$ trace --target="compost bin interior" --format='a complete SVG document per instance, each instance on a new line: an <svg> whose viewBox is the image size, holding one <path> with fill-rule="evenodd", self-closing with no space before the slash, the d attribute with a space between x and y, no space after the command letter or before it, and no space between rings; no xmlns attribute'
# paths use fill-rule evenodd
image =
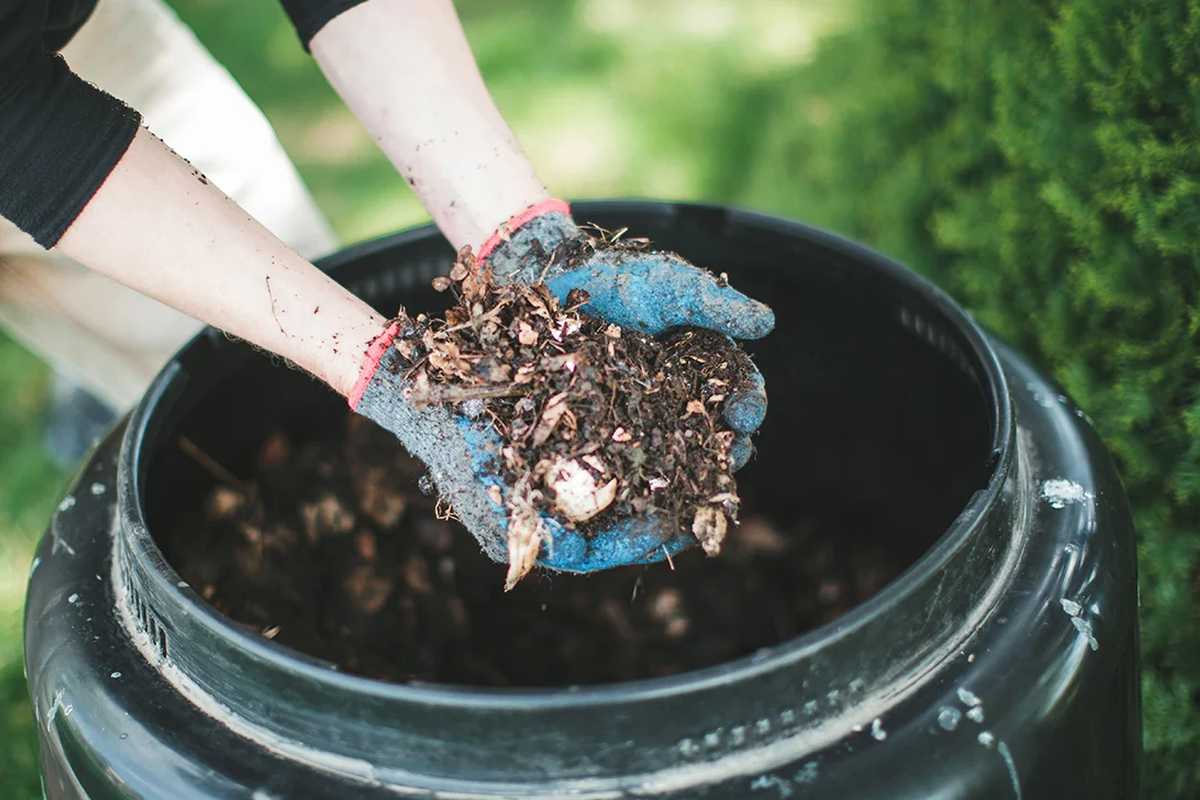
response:
<svg viewBox="0 0 1200 800"><path fill-rule="evenodd" d="M434 517L434 499L417 491L421 470L388 435L348 414L342 400L308 377L233 343L208 341L221 378L183 392L188 398L162 414L141 466L149 527L170 563L200 596L239 623L348 672L389 680L494 686L559 686L613 682L666 675L728 661L806 633L841 616L906 570L939 538L989 476L994 422L986 390L953 326L911 322L938 317L937 305L911 287L865 271L816 243L749 247L696 230L675 237L669 229L652 232L660 242L729 274L735 286L773 305L779 322L773 335L749 347L767 380L771 406L751 463L738 474L743 519L722 556L710 560L694 549L665 563L582 577L536 571L510 594L501 592L503 568L488 561L462 527ZM420 287L375 302L384 311L443 308L445 297ZM404 253L375 254L379 263L404 263Z"/></svg>

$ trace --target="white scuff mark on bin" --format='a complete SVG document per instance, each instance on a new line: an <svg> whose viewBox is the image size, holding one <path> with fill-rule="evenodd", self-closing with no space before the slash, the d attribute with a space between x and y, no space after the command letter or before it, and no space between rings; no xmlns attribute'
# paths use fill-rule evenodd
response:
<svg viewBox="0 0 1200 800"><path fill-rule="evenodd" d="M60 688L56 690L53 696L52 701L45 720L45 727L48 733L61 708L63 708L64 690Z"/></svg>
<svg viewBox="0 0 1200 800"><path fill-rule="evenodd" d="M1080 635L1086 638L1090 648L1093 652L1098 651L1099 647L1092 623L1083 616L1084 606L1079 602L1062 597L1060 604L1064 611L1069 617L1072 624Z"/></svg>
<svg viewBox="0 0 1200 800"><path fill-rule="evenodd" d="M1047 479L1042 484L1040 495L1052 508L1062 509L1071 504L1081 503L1093 499L1093 495L1077 482L1067 479Z"/></svg>
<svg viewBox="0 0 1200 800"><path fill-rule="evenodd" d="M819 764L815 761L807 761L793 777L793 781L799 784L811 784L817 781L819 774Z"/></svg>
<svg viewBox="0 0 1200 800"><path fill-rule="evenodd" d="M1091 650L1095 653L1099 648L1099 643L1095 636L1091 622L1081 617L1071 617L1072 623L1081 636L1085 637Z"/></svg>
<svg viewBox="0 0 1200 800"><path fill-rule="evenodd" d="M29 576L32 577L37 570L40 565L41 561L40 557L35 556L31 563Z"/></svg>
<svg viewBox="0 0 1200 800"><path fill-rule="evenodd" d="M51 545L51 556L56 555L60 549L66 551L69 555L74 556L76 552L71 545L60 536L59 527L56 522L52 521L50 527ZM68 497L71 501L72 506L74 503L74 498ZM60 511L62 507L60 503Z"/></svg>
<svg viewBox="0 0 1200 800"><path fill-rule="evenodd" d="M997 749L1005 763L1015 795L1016 800L1023 800L1018 773L1010 751L1005 742L1001 741L997 744Z"/></svg>
<svg viewBox="0 0 1200 800"><path fill-rule="evenodd" d="M977 740L980 745L988 749L995 749L1003 760L1016 800L1023 800L1022 792L1018 775L1013 757L1007 745L1003 740L999 740L989 731L982 731L977 735Z"/></svg>
<svg viewBox="0 0 1200 800"><path fill-rule="evenodd" d="M753 791L776 790L778 797L785 798L791 797L794 793L794 789L791 783L779 777L772 775L761 775L754 779L750 786Z"/></svg>
<svg viewBox="0 0 1200 800"><path fill-rule="evenodd" d="M958 725L962 715L958 709L949 706L945 706L940 709L937 717L937 721L940 727L946 731L954 731Z"/></svg>
<svg viewBox="0 0 1200 800"><path fill-rule="evenodd" d="M1030 393L1035 403L1044 408L1054 408L1056 405L1055 399L1041 391L1037 383L1030 381L1026 381L1026 388Z"/></svg>

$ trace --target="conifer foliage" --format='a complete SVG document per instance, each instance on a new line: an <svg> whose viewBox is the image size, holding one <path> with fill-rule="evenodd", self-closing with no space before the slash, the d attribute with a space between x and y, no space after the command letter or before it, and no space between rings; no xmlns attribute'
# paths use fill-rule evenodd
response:
<svg viewBox="0 0 1200 800"><path fill-rule="evenodd" d="M1033 3L892 0L863 5L860 23L824 43L812 62L786 75L767 76L756 90L758 145L742 178L718 180L709 190L827 225L905 261L949 290L984 323L1053 373L1088 414L1116 456L1138 523L1142 621L1146 797L1185 797L1200 784L1200 201L1200 0L1043 0Z"/></svg>

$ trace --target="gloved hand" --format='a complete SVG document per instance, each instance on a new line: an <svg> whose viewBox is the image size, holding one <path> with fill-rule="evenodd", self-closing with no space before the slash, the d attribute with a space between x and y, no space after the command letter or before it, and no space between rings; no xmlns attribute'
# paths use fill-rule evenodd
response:
<svg viewBox="0 0 1200 800"><path fill-rule="evenodd" d="M423 460L439 490L493 561L510 562L509 587L530 567L533 554L544 567L571 572L592 572L622 565L660 561L697 542L686 532L664 532L660 521L652 514L624 518L587 538L547 514L540 514L540 543L509 537L513 490L499 474L500 439L482 413L471 417L472 404L415 406L407 400L405 367L391 344L406 322L395 322L370 345L358 384L349 398L351 407L395 434L413 456ZM574 287L588 291L590 299L583 312L653 335L681 325L705 327L739 338L757 338L769 332L775 322L771 311L672 254L646 252L599 252L567 264L557 258L571 247L575 255L582 237L561 200L519 214L481 248L480 257L487 260L499 280L533 282L541 278L562 302ZM731 393L723 408L727 421L739 434L730 453L736 469L743 465L752 452L749 435L760 425L767 409L763 378L756 371Z"/></svg>
<svg viewBox="0 0 1200 800"><path fill-rule="evenodd" d="M697 268L673 253L615 249L595 251L571 218L568 204L556 199L537 204L509 221L482 245L477 259L488 262L499 282L532 283L542 279L562 304L571 290L579 288L587 292L590 300L580 309L588 315L654 336L675 327L692 326L716 331L735 339L758 339L772 331L775 316L769 307L720 282L711 272ZM735 470L743 467L753 452L750 436L762 423L767 407L764 379L756 369L728 395L723 407L724 418L737 435L731 453Z"/></svg>

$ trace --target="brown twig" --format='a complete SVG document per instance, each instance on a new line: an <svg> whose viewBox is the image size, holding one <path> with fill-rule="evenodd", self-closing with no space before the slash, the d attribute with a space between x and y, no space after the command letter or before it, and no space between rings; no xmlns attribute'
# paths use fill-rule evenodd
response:
<svg viewBox="0 0 1200 800"><path fill-rule="evenodd" d="M187 437L181 436L178 440L178 445L183 453L191 458L217 480L233 487L244 495L248 496L253 493L253 485L239 478L209 455Z"/></svg>
<svg viewBox="0 0 1200 800"><path fill-rule="evenodd" d="M412 401L416 403L435 404L464 401L478 399L487 399L520 396L528 391L526 387L516 384L498 385L468 386L449 385L431 386L427 393L412 392Z"/></svg>
<svg viewBox="0 0 1200 800"><path fill-rule="evenodd" d="M465 322L439 330L438 334L444 334L453 332L470 327L478 329L478 326L483 322L496 317L501 309L502 309L510 302L507 300L502 300L492 309L477 317L473 317Z"/></svg>

